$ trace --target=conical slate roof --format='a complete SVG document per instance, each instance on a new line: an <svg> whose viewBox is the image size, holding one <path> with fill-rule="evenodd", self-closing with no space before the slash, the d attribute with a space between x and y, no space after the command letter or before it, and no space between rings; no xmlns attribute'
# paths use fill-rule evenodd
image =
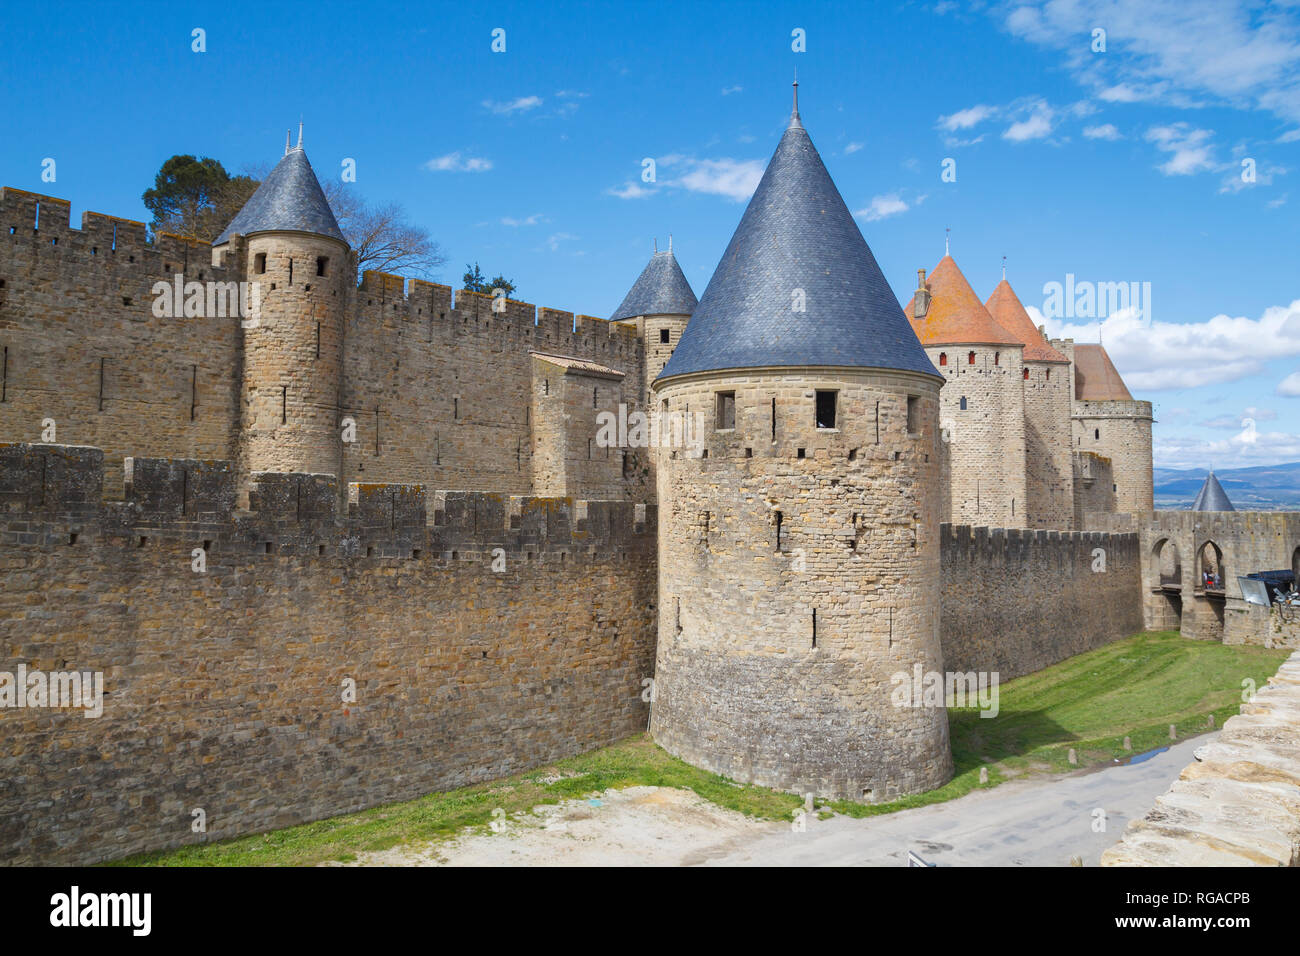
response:
<svg viewBox="0 0 1300 956"><path fill-rule="evenodd" d="M1069 364L1068 358L1052 347L1033 322L1007 280L1003 278L985 304L987 310L997 324L1025 345L1023 360Z"/></svg>
<svg viewBox="0 0 1300 956"><path fill-rule="evenodd" d="M831 366L898 369L938 376L906 321L876 261L800 121L797 107L678 345L659 379L697 372L760 367Z"/></svg>
<svg viewBox="0 0 1300 956"><path fill-rule="evenodd" d="M663 252L655 252L620 306L610 317L610 322L643 315L691 315L696 308L697 299L670 248Z"/></svg>
<svg viewBox="0 0 1300 956"><path fill-rule="evenodd" d="M1236 511L1213 472L1211 471L1208 475L1193 504L1191 510L1216 512L1223 511Z"/></svg>
<svg viewBox="0 0 1300 956"><path fill-rule="evenodd" d="M925 317L915 318L915 294L904 310L918 339L926 346L946 344L983 345L1020 345L1019 339L995 322L950 255L945 254L926 280L925 285L931 296Z"/></svg>
<svg viewBox="0 0 1300 956"><path fill-rule="evenodd" d="M313 233L346 242L304 151L300 146L288 151L214 243L218 245L227 242L232 234L250 235L263 232L286 231Z"/></svg>

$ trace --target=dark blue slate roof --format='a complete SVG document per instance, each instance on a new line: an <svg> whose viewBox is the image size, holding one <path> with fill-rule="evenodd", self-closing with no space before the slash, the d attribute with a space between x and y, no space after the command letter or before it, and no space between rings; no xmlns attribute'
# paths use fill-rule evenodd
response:
<svg viewBox="0 0 1300 956"><path fill-rule="evenodd" d="M697 299L671 250L661 252L655 252L622 303L609 320L614 321L644 315L691 315L697 304Z"/></svg>
<svg viewBox="0 0 1300 956"><path fill-rule="evenodd" d="M1191 508L1194 511L1236 511L1215 475L1211 471L1208 475Z"/></svg>
<svg viewBox="0 0 1300 956"><path fill-rule="evenodd" d="M766 366L840 366L907 370L938 377L803 126L795 112L707 288L659 380L693 372ZM802 289L806 312L793 311L795 289Z"/></svg>
<svg viewBox="0 0 1300 956"><path fill-rule="evenodd" d="M317 234L346 242L303 150L299 147L288 151L214 243L218 245L228 241L230 235L237 233L245 235L273 231L293 231Z"/></svg>

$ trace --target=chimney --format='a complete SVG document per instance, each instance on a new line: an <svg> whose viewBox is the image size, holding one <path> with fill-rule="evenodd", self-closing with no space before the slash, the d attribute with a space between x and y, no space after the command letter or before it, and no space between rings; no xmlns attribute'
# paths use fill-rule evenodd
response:
<svg viewBox="0 0 1300 956"><path fill-rule="evenodd" d="M928 311L930 296L925 284L926 274L926 270L923 268L918 269L918 287L915 294L914 301L914 318L919 319L924 318Z"/></svg>

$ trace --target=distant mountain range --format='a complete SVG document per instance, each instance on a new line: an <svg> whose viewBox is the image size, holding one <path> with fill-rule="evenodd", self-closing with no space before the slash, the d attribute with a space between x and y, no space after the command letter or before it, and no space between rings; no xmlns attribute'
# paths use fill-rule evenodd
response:
<svg viewBox="0 0 1300 956"><path fill-rule="evenodd" d="M1270 466L1262 466L1214 471L1216 476L1237 510L1300 510L1300 462ZM1205 480L1207 473L1205 469L1173 469L1153 468L1155 505L1157 509L1185 509L1190 507Z"/></svg>

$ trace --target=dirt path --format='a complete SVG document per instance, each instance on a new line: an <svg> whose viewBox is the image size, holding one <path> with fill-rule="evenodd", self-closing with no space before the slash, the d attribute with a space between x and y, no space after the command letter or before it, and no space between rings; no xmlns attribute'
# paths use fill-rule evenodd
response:
<svg viewBox="0 0 1300 956"><path fill-rule="evenodd" d="M676 865L855 865L904 866L909 849L936 865L1066 865L1077 854L1087 866L1096 865L1102 851L1117 841L1128 820L1143 815L1192 759L1192 751L1211 739L1202 735L1137 763L1063 776L1041 776L1014 781L940 804L865 819L805 817L806 829L796 832L788 822L756 821L707 801L689 791L646 786L607 791L594 800L572 800L494 823L497 832L472 832L430 847L406 847L360 855L353 865L585 866Z"/></svg>

